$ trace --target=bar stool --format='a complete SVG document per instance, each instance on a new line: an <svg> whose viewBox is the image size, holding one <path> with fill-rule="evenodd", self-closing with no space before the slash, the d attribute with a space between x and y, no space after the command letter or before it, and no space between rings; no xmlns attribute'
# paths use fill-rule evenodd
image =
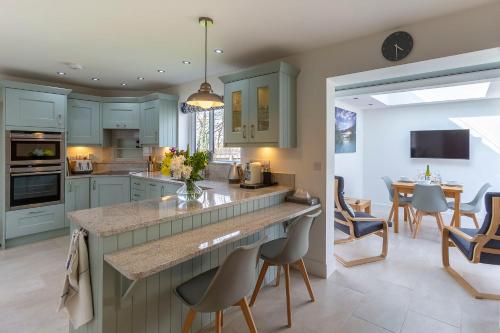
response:
<svg viewBox="0 0 500 333"><path fill-rule="evenodd" d="M321 210L309 215L301 216L288 226L287 237L273 240L266 243L261 247L261 257L264 262L261 270L253 293L251 298L250 307L254 304L269 266L278 266L280 270L283 266L285 274L287 308L288 328L292 326L291 304L290 283L290 265L295 265L301 273L305 283L312 302L316 301L314 295L309 279L307 271L302 258L307 254L309 247L309 232L315 218L321 214Z"/></svg>
<svg viewBox="0 0 500 333"><path fill-rule="evenodd" d="M227 256L222 265L201 274L183 283L176 288L174 292L180 299L184 303L190 308L182 328L182 333L189 333L197 312L216 312L216 333L222 332L222 311L232 306L239 306L243 313L250 332L256 333L257 329L247 301L246 296L252 289L256 274L256 263L258 259L258 254L260 246L268 239L266 237L250 245L239 247Z"/></svg>

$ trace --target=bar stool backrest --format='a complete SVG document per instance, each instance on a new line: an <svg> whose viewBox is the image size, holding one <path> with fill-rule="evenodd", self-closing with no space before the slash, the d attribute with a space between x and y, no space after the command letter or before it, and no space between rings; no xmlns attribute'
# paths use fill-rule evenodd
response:
<svg viewBox="0 0 500 333"><path fill-rule="evenodd" d="M244 298L253 289L256 275L256 265L258 258L260 246L267 240L267 236L260 240L249 245L239 247L229 254L219 268L213 279L199 303L193 306L196 311L203 312L216 312L231 307Z"/></svg>

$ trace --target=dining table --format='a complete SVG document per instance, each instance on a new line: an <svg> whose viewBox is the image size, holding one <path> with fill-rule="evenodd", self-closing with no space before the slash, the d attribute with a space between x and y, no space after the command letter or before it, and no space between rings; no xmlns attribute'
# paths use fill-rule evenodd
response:
<svg viewBox="0 0 500 333"><path fill-rule="evenodd" d="M406 196L413 194L415 188L416 182L404 181L397 181L392 183L393 193L393 207L395 212L393 221L394 225L394 232L397 233L399 232L399 218L398 214L399 200L399 195L401 194ZM459 185L453 185L439 184L441 187L446 198L452 198L454 201L454 213L452 219L451 225L456 227L460 227L460 211L461 195L463 192L463 187Z"/></svg>

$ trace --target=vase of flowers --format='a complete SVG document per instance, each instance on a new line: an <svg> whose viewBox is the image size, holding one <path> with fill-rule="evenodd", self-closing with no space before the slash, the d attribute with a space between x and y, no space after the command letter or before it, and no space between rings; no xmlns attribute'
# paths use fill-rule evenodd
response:
<svg viewBox="0 0 500 333"><path fill-rule="evenodd" d="M186 151L173 148L166 152L162 164L161 171L163 175L171 176L175 179L180 180L184 182L183 186L177 190L177 195L180 200L185 201L190 201L197 200L202 195L203 191L195 182L204 179L200 174L203 169L207 166L209 157L208 152L202 151L198 151L190 155L189 144Z"/></svg>

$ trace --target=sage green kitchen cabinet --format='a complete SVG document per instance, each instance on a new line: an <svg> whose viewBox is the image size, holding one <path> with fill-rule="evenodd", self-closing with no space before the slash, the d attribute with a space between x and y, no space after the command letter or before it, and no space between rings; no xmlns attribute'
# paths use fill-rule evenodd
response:
<svg viewBox="0 0 500 333"><path fill-rule="evenodd" d="M95 101L90 101L74 99L68 99L67 120L67 145L97 145L101 143L100 108L100 103Z"/></svg>
<svg viewBox="0 0 500 333"><path fill-rule="evenodd" d="M140 129L140 103L102 103L102 113L103 129Z"/></svg>
<svg viewBox="0 0 500 333"><path fill-rule="evenodd" d="M146 184L146 196L148 199L159 198L165 195L166 184L162 182L155 182L151 181Z"/></svg>
<svg viewBox="0 0 500 333"><path fill-rule="evenodd" d="M141 144L153 145L157 145L161 147L177 147L178 113L178 100L172 96L161 94L166 97L141 103L141 117L140 140Z"/></svg>
<svg viewBox="0 0 500 333"><path fill-rule="evenodd" d="M225 86L224 92L225 96L224 114L225 146L254 147L270 147L293 148L297 146L296 119L296 82L299 70L285 62L277 61L258 66L233 74L220 77Z"/></svg>
<svg viewBox="0 0 500 333"><path fill-rule="evenodd" d="M42 128L65 129L65 116L66 112L67 96L62 94L57 94L44 92L10 88L5 88L5 105L6 115L5 122L6 126L22 127L29 128Z"/></svg>
<svg viewBox="0 0 500 333"><path fill-rule="evenodd" d="M65 226L69 226L70 222L67 216L67 213L74 211L90 208L90 178L85 177L81 178L67 179L65 183Z"/></svg>
<svg viewBox="0 0 500 333"><path fill-rule="evenodd" d="M6 212L6 239L12 239L18 237L64 228L65 223L64 212L64 204L58 204L56 205L44 206L40 207L10 211Z"/></svg>
<svg viewBox="0 0 500 333"><path fill-rule="evenodd" d="M91 208L106 206L127 202L130 202L130 189L131 191L130 182L130 177L126 176L100 176L90 178L90 202Z"/></svg>

